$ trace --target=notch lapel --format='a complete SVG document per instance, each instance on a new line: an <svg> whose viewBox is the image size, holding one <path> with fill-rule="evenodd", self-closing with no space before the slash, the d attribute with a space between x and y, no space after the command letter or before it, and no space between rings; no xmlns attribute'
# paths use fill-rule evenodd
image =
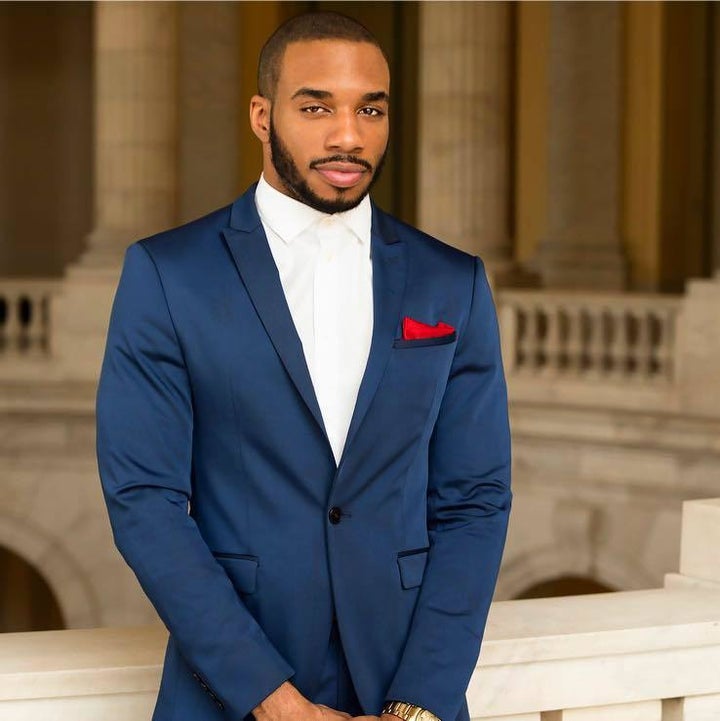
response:
<svg viewBox="0 0 720 721"><path fill-rule="evenodd" d="M256 183L236 200L232 207L230 226L222 231L236 266L261 321L286 370L318 425L327 440L327 434L300 340L290 312L276 265L255 206L254 198Z"/></svg>
<svg viewBox="0 0 720 721"><path fill-rule="evenodd" d="M255 184L232 205L230 227L222 231L233 259L260 319L284 366L325 437L331 456L332 451L299 337L287 303L281 281L254 202ZM374 398L392 350L393 342L400 325L400 314L405 286L407 260L405 243L399 240L384 214L372 203L371 255L373 294L373 328L370 351L358 393L339 466L343 462Z"/></svg>
<svg viewBox="0 0 720 721"><path fill-rule="evenodd" d="M358 393L339 467L350 451L352 443L366 415L377 390L392 351L393 341L400 325L400 316L406 281L407 264L405 243L399 240L386 217L373 202L371 243L373 299L373 328L371 344L367 363Z"/></svg>

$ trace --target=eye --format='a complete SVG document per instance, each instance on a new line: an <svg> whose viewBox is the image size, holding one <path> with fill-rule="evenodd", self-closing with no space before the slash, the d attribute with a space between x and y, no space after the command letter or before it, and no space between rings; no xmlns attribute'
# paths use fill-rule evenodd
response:
<svg viewBox="0 0 720 721"><path fill-rule="evenodd" d="M327 110L323 106L315 105L311 106L306 106L301 108L301 112L313 115L317 115L321 114Z"/></svg>
<svg viewBox="0 0 720 721"><path fill-rule="evenodd" d="M360 109L359 112L361 114L370 117L382 117L385 113L377 107L367 106Z"/></svg>

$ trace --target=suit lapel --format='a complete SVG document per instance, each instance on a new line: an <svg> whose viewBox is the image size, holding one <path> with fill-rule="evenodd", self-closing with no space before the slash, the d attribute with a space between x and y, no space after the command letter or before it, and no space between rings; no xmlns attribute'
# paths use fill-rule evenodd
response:
<svg viewBox="0 0 720 721"><path fill-rule="evenodd" d="M277 269L254 202L255 184L232 205L230 227L223 230L223 234L241 277L261 321L292 381L327 439L327 434L300 340L288 306ZM348 454L352 441L368 411L390 356L395 335L400 324L400 313L405 283L406 267L405 243L399 241L385 216L373 203L371 247L373 294L373 332L367 364L359 389L341 460Z"/></svg>
<svg viewBox="0 0 720 721"><path fill-rule="evenodd" d="M374 320L370 351L366 367L359 389L340 464L349 453L353 440L367 413L378 387L392 350L394 339L400 325L400 315L406 279L406 245L398 239L385 216L373 203L371 246Z"/></svg>
<svg viewBox="0 0 720 721"><path fill-rule="evenodd" d="M278 271L276 266L254 203L255 184L234 202L231 215L231 227L223 230L223 234L248 293L261 321L287 372L326 438L327 434L300 340L287 303Z"/></svg>

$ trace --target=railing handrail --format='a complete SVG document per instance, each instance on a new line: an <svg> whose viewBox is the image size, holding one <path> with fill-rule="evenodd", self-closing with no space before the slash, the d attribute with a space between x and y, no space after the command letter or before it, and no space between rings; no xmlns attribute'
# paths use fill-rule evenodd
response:
<svg viewBox="0 0 720 721"><path fill-rule="evenodd" d="M676 676L677 682L670 695L661 678L645 677L642 691L617 684L628 662L642 668L648 657L653 657L653 668L675 669L677 653L720 656L720 584L717 589L658 589L494 602L491 607L480 657L467 692L473 716L539 711L561 699L578 698L578 693L557 677L557 664L587 664L597 659L608 675L593 680L590 702L631 703L641 698L661 698L702 693L720 693L720 677L696 683L691 668ZM0 716L3 703L55 698L101 696L127 693L146 694L150 705L159 683L168 631L159 625L145 627L88 629L44 632L0 634ZM546 682L535 687L520 682L541 672ZM555 689L547 687L547 679L554 679Z"/></svg>
<svg viewBox="0 0 720 721"><path fill-rule="evenodd" d="M594 306L605 305L636 307L648 306L672 310L680 308L684 296L680 294L658 294L629 291L625 292L566 289L517 289L507 288L495 291L498 305L509 302L531 302L543 305L571 301Z"/></svg>
<svg viewBox="0 0 720 721"><path fill-rule="evenodd" d="M39 278L7 277L0 277L0 295L7 291L16 292L21 292L25 289L58 291L62 286L63 280L59 278Z"/></svg>

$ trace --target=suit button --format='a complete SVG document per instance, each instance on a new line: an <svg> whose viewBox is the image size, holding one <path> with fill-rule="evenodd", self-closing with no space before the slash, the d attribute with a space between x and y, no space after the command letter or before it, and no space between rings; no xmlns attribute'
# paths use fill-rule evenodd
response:
<svg viewBox="0 0 720 721"><path fill-rule="evenodd" d="M341 508L337 507L332 507L329 511L328 516L331 523L335 525L339 524L341 519L342 513Z"/></svg>

